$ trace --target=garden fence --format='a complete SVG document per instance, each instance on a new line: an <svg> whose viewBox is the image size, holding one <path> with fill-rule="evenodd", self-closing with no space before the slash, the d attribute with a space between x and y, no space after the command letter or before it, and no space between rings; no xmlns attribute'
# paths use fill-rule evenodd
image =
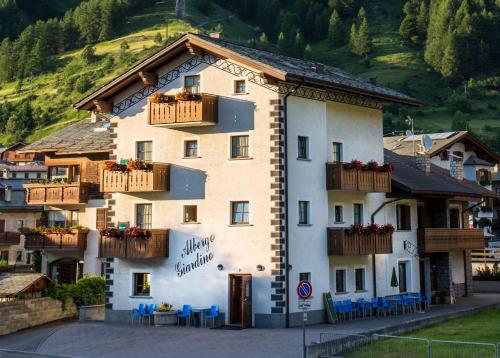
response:
<svg viewBox="0 0 500 358"><path fill-rule="evenodd" d="M500 344L473 342L438 340L434 340L422 338L372 334L372 336L366 335L358 335L343 333L320 333L320 357L324 358L333 357L356 358L500 358Z"/></svg>

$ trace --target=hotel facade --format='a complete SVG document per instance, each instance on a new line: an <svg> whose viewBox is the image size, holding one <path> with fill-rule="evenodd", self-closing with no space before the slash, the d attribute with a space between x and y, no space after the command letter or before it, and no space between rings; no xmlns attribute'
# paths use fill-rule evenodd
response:
<svg viewBox="0 0 500 358"><path fill-rule="evenodd" d="M418 201L408 195L404 210L391 196L391 165L384 165L383 106L390 103L419 105L418 101L402 94L361 80L340 70L314 62L290 58L192 34L187 34L77 103L75 108L91 112L91 121L110 137L109 159L100 164L98 176L102 198L98 205L99 211L89 212L89 228L101 235L87 245L84 266L96 267L102 261L107 281L106 320L129 321L131 309L142 303L168 303L179 309L186 303L198 308L218 305L224 313L225 323L251 327L286 327L298 325L302 318L294 288L302 278L311 281L313 289L309 324L325 321L323 293L331 292L335 300L366 298L421 291L421 276L418 248ZM476 245L484 246L482 236L469 237ZM398 277L398 287L390 286L394 272Z"/></svg>

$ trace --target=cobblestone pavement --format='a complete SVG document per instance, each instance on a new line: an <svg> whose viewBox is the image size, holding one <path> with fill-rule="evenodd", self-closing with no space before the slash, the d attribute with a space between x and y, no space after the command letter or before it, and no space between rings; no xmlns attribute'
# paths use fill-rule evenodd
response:
<svg viewBox="0 0 500 358"><path fill-rule="evenodd" d="M116 324L96 322L82 323L71 321L43 326L0 337L0 358L11 357L6 351L2 353L1 349L8 349L75 357L129 357L146 356L182 358L200 357L277 358L300 358L302 354L302 332L300 328L284 329L215 330L186 327L152 327L146 325ZM358 320L336 325L315 325L307 328L307 342L318 342L320 332L338 332L361 333L417 320L424 320L431 317L454 314L463 311L500 304L500 294L479 294L473 297L461 300L458 304L434 307L426 312L400 316ZM13 358L22 357L22 355L12 355Z"/></svg>

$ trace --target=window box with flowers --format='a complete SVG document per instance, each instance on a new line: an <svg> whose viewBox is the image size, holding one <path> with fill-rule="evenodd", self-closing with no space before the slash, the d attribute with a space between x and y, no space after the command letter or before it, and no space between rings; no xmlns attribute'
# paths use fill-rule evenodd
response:
<svg viewBox="0 0 500 358"><path fill-rule="evenodd" d="M168 191L170 183L170 164L152 163L139 160L128 160L127 164L122 164L109 161L104 164L101 177L101 191L106 193L117 192L141 192Z"/></svg>
<svg viewBox="0 0 500 358"><path fill-rule="evenodd" d="M138 227L130 227L121 232L116 228L110 228L101 231L99 257L108 258L130 258L137 259L160 258L168 257L169 251L169 229L159 229L143 230Z"/></svg>
<svg viewBox="0 0 500 358"><path fill-rule="evenodd" d="M154 313L154 322L155 326L169 325L173 325L177 324L177 314L178 310L173 309L173 306L167 303L162 303L157 309Z"/></svg>
<svg viewBox="0 0 500 358"><path fill-rule="evenodd" d="M374 161L370 161L365 164L358 160L354 160L349 163L326 163L327 177L327 190L359 191L364 192L390 192L391 188L391 174L394 169L392 164L388 163L381 165Z"/></svg>
<svg viewBox="0 0 500 358"><path fill-rule="evenodd" d="M394 231L394 227L390 224L384 225L373 224L368 226L357 225L353 225L349 228L328 228L327 233L328 255L350 256L359 255L379 254L392 253L392 235Z"/></svg>

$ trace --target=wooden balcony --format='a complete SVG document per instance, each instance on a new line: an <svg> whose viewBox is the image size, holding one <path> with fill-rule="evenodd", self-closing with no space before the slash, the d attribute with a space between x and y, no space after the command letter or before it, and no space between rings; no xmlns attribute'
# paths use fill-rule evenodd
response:
<svg viewBox="0 0 500 358"><path fill-rule="evenodd" d="M387 254L392 253L392 234L371 234L367 235L363 234L349 234L347 229L343 228L327 228L327 251L329 256L337 255L338 256L351 256L377 254Z"/></svg>
<svg viewBox="0 0 500 358"><path fill-rule="evenodd" d="M471 229L449 228L418 228L418 246L420 254L421 253L445 252L481 249L485 247L485 242L483 229Z"/></svg>
<svg viewBox="0 0 500 358"><path fill-rule="evenodd" d="M344 163L326 163L326 182L327 190L357 191L364 192L379 192L386 193L391 191L391 177L390 173L386 172L360 171L353 169L348 169L344 168Z"/></svg>
<svg viewBox="0 0 500 358"><path fill-rule="evenodd" d="M29 205L63 205L87 203L89 189L87 183L75 182L77 183L61 183L39 184L24 184L23 186L26 190L26 203Z"/></svg>
<svg viewBox="0 0 500 358"><path fill-rule="evenodd" d="M149 238L139 238L139 239L127 237L108 237L101 234L99 253L99 257L106 258L148 259L159 258L167 258L169 255L169 230L165 229L152 229L149 233Z"/></svg>
<svg viewBox="0 0 500 358"><path fill-rule="evenodd" d="M200 99L196 100L178 100L168 103L154 103L149 100L148 123L151 125L159 125L169 127L185 127L198 126L215 125L218 121L218 96L207 94L200 94Z"/></svg>
<svg viewBox="0 0 500 358"><path fill-rule="evenodd" d="M72 232L63 234L57 233L35 234L26 234L25 243L25 248L28 250L62 251L84 251L86 248L88 231L72 230Z"/></svg>
<svg viewBox="0 0 500 358"><path fill-rule="evenodd" d="M18 232L2 232L4 233L0 233L0 246L5 245L19 245L20 243L20 235L22 235Z"/></svg>
<svg viewBox="0 0 500 358"><path fill-rule="evenodd" d="M168 191L170 184L170 164L152 164L152 170L132 170L123 172L119 171L112 171L104 169L101 176L101 191L105 193L120 192L143 192Z"/></svg>

